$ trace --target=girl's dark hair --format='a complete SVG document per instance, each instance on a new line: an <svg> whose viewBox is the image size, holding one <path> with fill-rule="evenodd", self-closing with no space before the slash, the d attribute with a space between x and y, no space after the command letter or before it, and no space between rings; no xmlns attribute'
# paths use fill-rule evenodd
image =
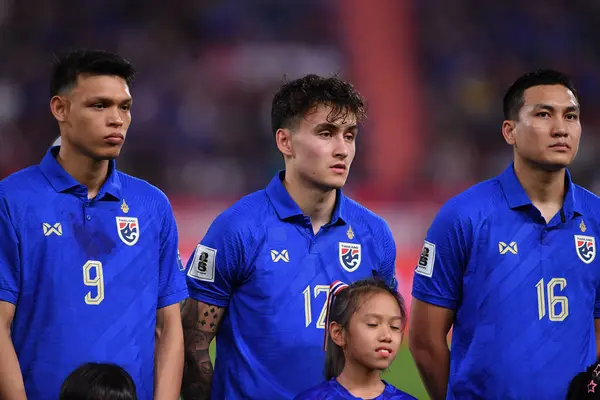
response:
<svg viewBox="0 0 600 400"><path fill-rule="evenodd" d="M589 366L586 371L578 374L572 379L569 385L567 396L567 400L600 399L600 358L595 363Z"/></svg>
<svg viewBox="0 0 600 400"><path fill-rule="evenodd" d="M74 370L66 379L63 384L60 391L59 400L137 400L136 388L133 379L123 368L113 364L87 363Z"/></svg>
<svg viewBox="0 0 600 400"><path fill-rule="evenodd" d="M325 372L326 381L340 375L345 365L345 356L342 348L333 342L329 334L329 327L331 322L335 322L341 325L344 330L348 329L351 317L369 297L378 293L387 293L395 298L400 308L402 329L406 325L407 314L404 299L397 291L391 288L380 278L375 277L357 281L349 285L339 281L332 283L330 287L325 330L325 349L326 353Z"/></svg>

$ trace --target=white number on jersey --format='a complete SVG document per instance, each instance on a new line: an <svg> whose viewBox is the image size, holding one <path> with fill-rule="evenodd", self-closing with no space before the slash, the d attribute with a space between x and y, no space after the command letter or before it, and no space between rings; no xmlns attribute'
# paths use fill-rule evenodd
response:
<svg viewBox="0 0 600 400"><path fill-rule="evenodd" d="M546 316L546 298L547 296L548 310L548 317L550 321L557 322L564 321L568 315L568 298L565 296L555 295L555 289L558 285L558 290L561 291L567 286L567 282L565 278L552 278L547 284L546 288L544 284L544 279L542 279L536 284L538 305L538 315L540 320Z"/></svg>
<svg viewBox="0 0 600 400"><path fill-rule="evenodd" d="M95 288L96 295L94 296L91 290L85 295L85 303L89 305L98 305L104 300L104 283L102 263L98 261L90 260L83 265L83 279L84 285ZM92 278L92 271L94 271L94 278Z"/></svg>
<svg viewBox="0 0 600 400"><path fill-rule="evenodd" d="M325 321L327 308L327 304L329 295L329 285L315 285L313 288L314 293L311 298L311 288L309 284L303 292L304 296L305 320L305 326L309 327L312 322L312 311L311 306L312 302L312 298L317 299L321 293L325 293L326 297L323 305L318 319L316 323L316 327L320 329L325 329Z"/></svg>

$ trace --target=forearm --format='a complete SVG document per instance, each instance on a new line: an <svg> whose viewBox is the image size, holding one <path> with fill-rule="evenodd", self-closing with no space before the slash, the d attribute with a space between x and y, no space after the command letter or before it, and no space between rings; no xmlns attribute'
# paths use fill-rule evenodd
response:
<svg viewBox="0 0 600 400"><path fill-rule="evenodd" d="M448 347L445 343L435 345L431 345L410 349L425 387L432 400L442 400L446 399L449 371L449 367L450 353Z"/></svg>
<svg viewBox="0 0 600 400"><path fill-rule="evenodd" d="M191 328L184 328L185 355L182 393L184 400L206 400L210 399L211 389L213 374L213 368L209 353L209 346L214 333L201 331Z"/></svg>
<svg viewBox="0 0 600 400"><path fill-rule="evenodd" d="M154 399L159 400L177 400L180 394L182 378L184 353L183 348L183 337L181 327L174 327L164 328L157 331L155 345L155 376Z"/></svg>
<svg viewBox="0 0 600 400"><path fill-rule="evenodd" d="M0 334L0 398L10 400L26 400L26 395L22 376L19 364L9 332L3 331Z"/></svg>

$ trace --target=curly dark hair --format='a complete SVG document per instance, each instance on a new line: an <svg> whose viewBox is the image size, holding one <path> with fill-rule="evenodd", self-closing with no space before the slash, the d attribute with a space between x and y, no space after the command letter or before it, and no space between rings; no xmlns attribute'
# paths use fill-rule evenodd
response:
<svg viewBox="0 0 600 400"><path fill-rule="evenodd" d="M327 78L313 74L309 74L301 78L287 82L281 87L272 100L271 119L272 132L274 136L279 128L292 128L311 110L320 105L328 105L333 108L327 118L330 123L339 118L343 119L349 115L354 115L359 123L366 117L366 108L364 99L351 83L344 81L335 75Z"/></svg>

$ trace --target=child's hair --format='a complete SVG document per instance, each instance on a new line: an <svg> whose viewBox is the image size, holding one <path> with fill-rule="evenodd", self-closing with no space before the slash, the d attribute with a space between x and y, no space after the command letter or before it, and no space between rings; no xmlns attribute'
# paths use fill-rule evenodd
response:
<svg viewBox="0 0 600 400"><path fill-rule="evenodd" d="M113 364L87 363L74 370L66 379L63 384L60 391L59 400L137 400L136 388L133 379L123 368Z"/></svg>
<svg viewBox="0 0 600 400"><path fill-rule="evenodd" d="M326 379L329 380L340 375L345 365L345 358L343 349L332 340L329 334L329 327L331 322L335 322L341 325L344 330L348 329L351 318L363 303L368 300L367 295L370 296L380 293L387 293L393 297L397 302L400 309L402 329L405 327L407 315L403 297L398 292L391 288L381 279L375 277L357 281L349 285L339 281L333 282L330 287L325 330L325 349L326 353L325 372Z"/></svg>
<svg viewBox="0 0 600 400"><path fill-rule="evenodd" d="M578 374L572 379L569 385L567 396L567 400L571 400L600 399L600 358L595 363L589 366L586 371Z"/></svg>

